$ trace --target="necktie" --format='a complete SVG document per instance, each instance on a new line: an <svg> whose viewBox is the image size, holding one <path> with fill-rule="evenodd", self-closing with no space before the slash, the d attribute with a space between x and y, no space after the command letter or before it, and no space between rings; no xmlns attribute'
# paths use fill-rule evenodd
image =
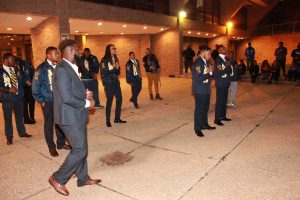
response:
<svg viewBox="0 0 300 200"><path fill-rule="evenodd" d="M51 66L54 67L56 64L56 62L51 62Z"/></svg>
<svg viewBox="0 0 300 200"><path fill-rule="evenodd" d="M10 73L12 85L14 87L17 89L18 89L17 78L14 68L10 67Z"/></svg>

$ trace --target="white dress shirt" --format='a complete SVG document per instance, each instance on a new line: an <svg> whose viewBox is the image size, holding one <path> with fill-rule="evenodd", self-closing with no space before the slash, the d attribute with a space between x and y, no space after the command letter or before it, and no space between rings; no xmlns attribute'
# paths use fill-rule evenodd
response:
<svg viewBox="0 0 300 200"><path fill-rule="evenodd" d="M225 55L221 54L218 55L226 62Z"/></svg>
<svg viewBox="0 0 300 200"><path fill-rule="evenodd" d="M64 58L62 59L64 60L69 64L70 64L72 68L75 72L79 78L80 80L80 76L78 70L78 66L77 65L70 62ZM87 108L90 107L90 101L86 99L86 103L85 107Z"/></svg>
<svg viewBox="0 0 300 200"><path fill-rule="evenodd" d="M51 61L47 59L48 64L54 68L55 70L56 64L55 65L51 65L54 63L52 62Z"/></svg>

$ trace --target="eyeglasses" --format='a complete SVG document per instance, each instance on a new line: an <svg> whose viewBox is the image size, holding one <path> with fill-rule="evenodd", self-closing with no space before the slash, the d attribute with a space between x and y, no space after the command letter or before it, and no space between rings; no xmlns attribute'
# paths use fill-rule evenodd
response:
<svg viewBox="0 0 300 200"><path fill-rule="evenodd" d="M117 48L112 48L112 50L117 50Z"/></svg>

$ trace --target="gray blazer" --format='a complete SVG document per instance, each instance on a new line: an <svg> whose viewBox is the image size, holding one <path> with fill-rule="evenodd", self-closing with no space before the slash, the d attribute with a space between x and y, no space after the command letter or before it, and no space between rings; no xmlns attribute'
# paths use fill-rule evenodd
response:
<svg viewBox="0 0 300 200"><path fill-rule="evenodd" d="M85 106L86 102L86 94L84 86L82 82L69 63L63 60L57 65L54 71L53 80L53 86L54 108L54 120L56 124L61 125L72 125L84 123L87 123L88 117L88 110Z"/></svg>

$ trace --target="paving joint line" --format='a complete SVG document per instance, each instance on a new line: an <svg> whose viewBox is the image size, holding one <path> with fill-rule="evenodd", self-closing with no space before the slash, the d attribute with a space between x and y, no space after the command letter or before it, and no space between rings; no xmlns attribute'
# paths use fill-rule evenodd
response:
<svg viewBox="0 0 300 200"><path fill-rule="evenodd" d="M197 182L184 193L178 200L180 200L188 193L197 185L206 177L208 176L211 171L212 171L217 167L223 162L224 162L227 157L236 149L240 146L240 145L247 137L253 133L255 129L267 119L274 111L287 97L294 89L296 87L294 86L287 92L275 106L268 112L267 113L259 123L255 125L255 127L249 131L247 135L236 145L235 145L233 149L231 150L220 159L212 168L201 177L200 178Z"/></svg>

